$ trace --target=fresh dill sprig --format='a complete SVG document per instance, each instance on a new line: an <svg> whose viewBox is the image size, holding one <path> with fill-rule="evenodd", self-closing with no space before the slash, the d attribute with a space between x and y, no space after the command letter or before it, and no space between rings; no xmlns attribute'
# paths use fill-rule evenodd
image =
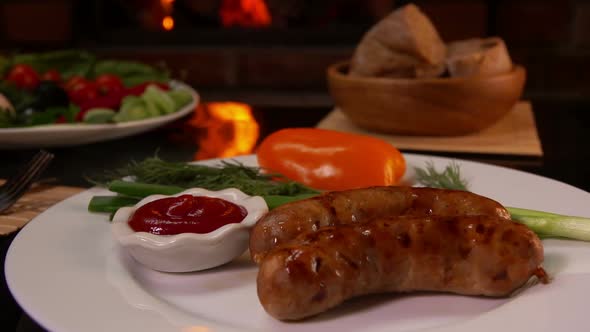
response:
<svg viewBox="0 0 590 332"><path fill-rule="evenodd" d="M286 195L291 196L303 194L313 194L319 192L296 182L287 180L284 176L274 173L264 173L260 168L247 166L237 161L222 161L219 166L210 166L180 162L173 162L165 161L155 156L139 162L133 161L126 166L112 171L107 171L91 180L95 184L107 185L111 181L131 176L136 182L176 186L186 188L199 187L211 190L219 190L227 188L237 188L249 195Z"/></svg>
<svg viewBox="0 0 590 332"><path fill-rule="evenodd" d="M416 181L421 184L427 187L458 190L468 191L468 181L462 177L459 164L453 161L445 167L443 171L439 172L435 167L432 161L427 161L424 168L415 167L414 170L416 174Z"/></svg>

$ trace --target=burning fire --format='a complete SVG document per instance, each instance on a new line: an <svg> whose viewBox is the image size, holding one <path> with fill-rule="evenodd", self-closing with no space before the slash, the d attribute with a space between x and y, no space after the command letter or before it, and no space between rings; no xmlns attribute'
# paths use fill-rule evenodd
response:
<svg viewBox="0 0 590 332"><path fill-rule="evenodd" d="M165 16L162 20L162 26L165 30L169 31L173 29L174 27L174 19L170 16Z"/></svg>
<svg viewBox="0 0 590 332"><path fill-rule="evenodd" d="M231 26L236 25L246 27L263 27L271 24L271 16L264 0L224 0L220 9L220 13L221 20L224 26Z"/></svg>
<svg viewBox="0 0 590 332"><path fill-rule="evenodd" d="M171 31L174 28L175 22L171 14L173 10L174 2L174 0L160 0L160 4L161 8L164 13L164 16L161 21L161 25L163 29L167 31Z"/></svg>
<svg viewBox="0 0 590 332"><path fill-rule="evenodd" d="M189 122L189 125L195 128L202 129L202 133L198 139L199 150L195 156L195 160L200 160L214 158L221 158L247 154L251 153L255 146L259 136L259 126L252 113L251 107L246 104L234 102L212 102L197 108L195 115Z"/></svg>

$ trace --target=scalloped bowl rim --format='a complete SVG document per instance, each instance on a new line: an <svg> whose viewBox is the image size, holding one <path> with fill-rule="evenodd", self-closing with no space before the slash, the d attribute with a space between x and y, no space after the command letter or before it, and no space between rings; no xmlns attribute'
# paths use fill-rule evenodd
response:
<svg viewBox="0 0 590 332"><path fill-rule="evenodd" d="M163 250L185 244L190 242L202 245L214 246L217 245L227 237L236 232L245 230L249 231L256 223L259 218L269 210L263 198L259 196L250 196L235 188L229 188L217 191L212 191L201 188L191 188L174 195L151 195L143 199L134 206L121 208L116 212L112 222L112 231L119 243L126 246L131 245L136 245L150 249ZM227 224L211 232L202 234L196 233L183 233L172 235L158 235L147 232L138 232L132 229L128 224L128 219L136 209L145 204L158 199L169 197L176 197L187 194L197 196L204 196L221 198L242 206L247 209L248 214L241 222L237 223Z"/></svg>

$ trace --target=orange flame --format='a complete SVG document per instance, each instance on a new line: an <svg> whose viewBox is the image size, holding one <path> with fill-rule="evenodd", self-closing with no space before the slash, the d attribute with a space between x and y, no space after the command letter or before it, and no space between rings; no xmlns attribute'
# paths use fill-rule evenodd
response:
<svg viewBox="0 0 590 332"><path fill-rule="evenodd" d="M220 13L222 24L225 26L231 26L236 25L246 27L263 27L271 24L271 16L264 0L224 0L220 9Z"/></svg>
<svg viewBox="0 0 590 332"><path fill-rule="evenodd" d="M162 20L162 27L167 31L169 31L173 29L174 27L174 19L170 16L165 16Z"/></svg>
<svg viewBox="0 0 590 332"><path fill-rule="evenodd" d="M211 102L197 109L194 117L189 121L189 125L203 130L202 134L198 139L199 150L195 156L195 160L200 160L214 158L223 158L252 153L259 136L259 126L252 113L251 107L246 104L234 102Z"/></svg>
<svg viewBox="0 0 590 332"><path fill-rule="evenodd" d="M161 27L166 31L171 31L173 28L174 30L175 22L171 14L173 10L174 2L174 0L160 0L160 5L161 9L164 14L164 15L161 21Z"/></svg>

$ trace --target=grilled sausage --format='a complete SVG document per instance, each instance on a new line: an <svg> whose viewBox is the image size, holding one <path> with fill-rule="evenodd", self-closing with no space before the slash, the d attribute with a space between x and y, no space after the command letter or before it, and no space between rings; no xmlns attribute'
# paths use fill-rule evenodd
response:
<svg viewBox="0 0 590 332"><path fill-rule="evenodd" d="M432 215L454 216L459 215L486 215L509 219L510 215L502 205L491 199L468 192L428 188L423 188L384 186L334 192L330 192L320 196L283 205L271 211L259 220L251 231L249 246L251 257L258 264L266 252L273 247L292 239L303 232L316 231L322 227L341 224L362 223L370 219L403 215L425 216Z"/></svg>
<svg viewBox="0 0 590 332"><path fill-rule="evenodd" d="M490 216L470 216L448 217L433 216L429 217L402 217L379 219L362 224L326 227L318 231L300 235L297 240L272 249L261 262L257 280L258 297L265 310L273 317L283 320L297 320L320 313L341 303L350 298L365 294L386 292L437 291L469 295L506 296L529 280L532 275L544 276L544 272L540 266L543 260L543 249L539 238L524 225Z"/></svg>

